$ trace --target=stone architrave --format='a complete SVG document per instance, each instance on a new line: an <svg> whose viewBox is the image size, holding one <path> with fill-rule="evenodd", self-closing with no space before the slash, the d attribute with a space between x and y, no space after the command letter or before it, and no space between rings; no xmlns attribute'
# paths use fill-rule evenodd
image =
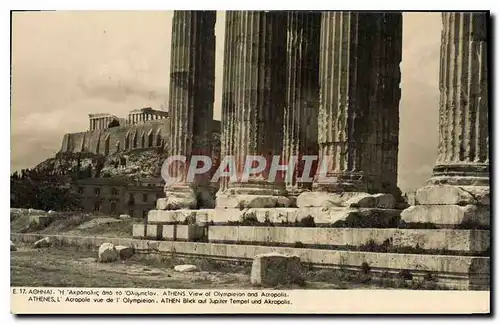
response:
<svg viewBox="0 0 500 324"><path fill-rule="evenodd" d="M490 212L489 161L488 81L487 50L487 13L463 12L459 13L447 12L442 14L443 25L441 43L441 55L439 79L440 92L438 157L431 177L424 187L416 191L416 205L402 212L402 219L407 222L428 222L446 225L462 225L466 223L475 223L481 225L490 224L485 218ZM469 211L466 217L462 217L462 209Z"/></svg>

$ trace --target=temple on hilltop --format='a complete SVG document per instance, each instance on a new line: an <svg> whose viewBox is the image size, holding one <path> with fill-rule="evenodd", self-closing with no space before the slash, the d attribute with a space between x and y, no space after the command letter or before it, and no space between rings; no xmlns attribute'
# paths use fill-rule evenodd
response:
<svg viewBox="0 0 500 324"><path fill-rule="evenodd" d="M82 165L80 174L84 174L88 168L87 176L80 177L73 183L82 198L82 207L84 211L89 212L115 215L120 214L128 214L133 217L146 217L147 212L155 208L157 199L164 197L164 184L160 174L161 166L164 159L166 147L171 133L169 112L162 110L156 110L150 107L131 110L126 118L121 118L109 113L97 113L89 114L89 129L82 132L69 133L64 135L59 155L70 155ZM210 131L212 140L210 153L214 159L218 159L220 152L220 121L211 120ZM97 157L105 162L100 163L85 161L85 159L95 161ZM211 190L214 197L217 186Z"/></svg>

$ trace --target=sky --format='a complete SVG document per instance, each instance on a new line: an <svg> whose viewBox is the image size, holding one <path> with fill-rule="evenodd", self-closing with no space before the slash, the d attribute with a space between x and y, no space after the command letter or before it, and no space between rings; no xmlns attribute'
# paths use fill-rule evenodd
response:
<svg viewBox="0 0 500 324"><path fill-rule="evenodd" d="M30 168L51 157L61 148L62 137L66 133L85 131L89 127L88 113L108 112L124 118L130 110L145 107L159 109L168 102L172 11L58 11L54 12L15 12L12 19L11 153L11 171ZM423 186L432 171L437 153L439 93L438 84L441 13L412 13L403 15L403 48L400 114L400 134L398 184L403 191L413 190ZM220 119L221 108L222 68L224 33L224 12L218 12L216 27L216 74L214 119Z"/></svg>

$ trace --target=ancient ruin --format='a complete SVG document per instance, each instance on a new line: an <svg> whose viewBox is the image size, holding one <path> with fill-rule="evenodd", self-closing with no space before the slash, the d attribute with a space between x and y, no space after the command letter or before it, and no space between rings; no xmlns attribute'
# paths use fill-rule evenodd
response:
<svg viewBox="0 0 500 324"><path fill-rule="evenodd" d="M420 277L430 273L445 285L467 289L483 288L489 281L489 181L486 13L444 13L441 50L440 87L441 94L439 155L430 184L417 192L414 207L405 203L397 186L397 169L400 86L400 66L402 55L402 13L312 12L249 12L231 11L226 13L221 148L221 156L234 155L237 161L248 155L270 156L281 153L285 156L315 154L332 157L327 164L327 175L336 179L333 183L322 183L317 173L312 183L299 185L294 181L265 182L266 170L246 183L222 180L214 208L197 209L194 194L179 204L163 203L190 191L166 188L167 198L158 200L157 209L149 212L147 225L135 224L133 234L135 238L182 242L166 242L165 249L215 257L246 258L262 253L283 251L300 255L302 261L321 265L359 267L364 261L381 271L397 272L405 269ZM193 57L191 74L182 74L186 79L195 78L191 92L184 92L184 101L171 101L171 109L178 112L170 127L184 131L177 136L179 148L171 154L192 150L192 138L201 138L206 127L193 121L211 116L212 80L211 69L204 70L207 74L196 75L196 57L204 53L204 64L211 68L213 56L213 12L176 12L174 16L173 50L179 45L176 34L184 32L194 38L181 57ZM190 27L209 21L201 30L208 43L202 45ZM173 51L174 74L184 70ZM179 83L173 82L170 93L176 95ZM366 249L366 243L377 248Z"/></svg>
<svg viewBox="0 0 500 324"><path fill-rule="evenodd" d="M218 164L233 156L238 177L209 183L214 170L196 176L192 183L186 177L186 163L173 164L170 172L182 180L158 186L164 194L142 220L133 224L131 238L60 238L56 240L79 240L91 245L110 244L101 254L110 253L113 260L120 256L113 245L127 246L139 251L232 261L250 261L256 258L251 280L263 284L268 278L268 264L281 264L282 268L298 269L302 265L375 274L385 278L392 275L408 280L420 278L448 288L488 290L490 283L490 218L487 26L489 14L478 12L446 12L442 14L441 57L439 72L440 104L435 110L439 117L439 153L433 172L426 185L414 194L403 195L397 185L403 14L399 12L226 11L223 68L221 123L213 120L215 68L215 11L175 11L172 24L169 112L146 108L133 110L126 119L107 114L91 114L89 131L64 135L61 152L91 152L109 157L116 153L161 148L167 156L215 156ZM301 160L291 171L292 177L281 176L271 179L269 166L240 182L247 156L258 156L271 163L277 155L285 165L293 156L319 156L317 161ZM119 195L142 194L144 204L150 202L140 189L124 188ZM220 155L212 143L220 128ZM40 239L36 234L27 234L22 240ZM146 191L157 198L156 187ZM288 278L295 283L303 278Z"/></svg>

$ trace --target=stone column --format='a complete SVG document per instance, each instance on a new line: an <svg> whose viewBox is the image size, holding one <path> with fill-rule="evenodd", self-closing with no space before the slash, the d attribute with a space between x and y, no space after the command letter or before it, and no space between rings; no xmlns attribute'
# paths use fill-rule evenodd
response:
<svg viewBox="0 0 500 324"><path fill-rule="evenodd" d="M429 222L434 224L459 226L463 228L480 227L490 227L489 150L489 127L488 110L487 21L488 17L486 13L458 13L448 12L442 14L443 27L442 31L439 82L440 91L438 156L431 178L427 181L427 185L416 192L416 204L403 212L402 217L405 222Z"/></svg>
<svg viewBox="0 0 500 324"><path fill-rule="evenodd" d="M188 183L186 177L189 164L192 155L202 155L211 156L211 124L213 117L215 53L215 29L216 11L175 11L173 19L171 62L171 79L169 104L170 108L170 127L168 151L168 156L182 155L187 157L186 164L172 164L170 170L171 176L182 176L182 181L165 185L166 197L164 203L159 203L161 209L174 209L203 207L207 208L214 207L214 199L207 191L210 178L208 173L196 177L193 182Z"/></svg>
<svg viewBox="0 0 500 324"><path fill-rule="evenodd" d="M386 133L397 137L397 129L399 94L399 63L401 55L401 38L402 22L400 13L323 12L321 21L320 62L320 98L318 124L318 133L319 155L318 166L313 185L313 192L306 192L300 195L296 202L299 207L318 206L345 206L346 202L356 197L361 198L377 193L387 192L383 185L383 148L390 140ZM391 203L384 203L384 207L393 208L395 203L393 196L389 195L387 199ZM375 207L378 203L371 198L364 201L371 202L363 207ZM388 145L393 151L395 146Z"/></svg>
<svg viewBox="0 0 500 324"><path fill-rule="evenodd" d="M318 152L317 132L319 97L319 54L321 19L321 13L315 12L289 11L287 15L287 27L286 94L286 101L284 115L284 141L283 145L284 161L289 162L291 157L297 157L297 162L293 171L294 175L291 181L285 181L288 197L297 197L303 190L311 188L312 182L297 182L297 178L302 176L305 164L301 157L305 155L317 156Z"/></svg>
<svg viewBox="0 0 500 324"><path fill-rule="evenodd" d="M225 55L224 62L232 72L226 72L225 96L227 104L230 97L234 97L234 118L230 116L222 129L224 140L225 152L233 150L238 177L238 181L230 181L226 190L217 196L217 206L222 208L247 207L272 207L288 205L289 201L285 196L284 183L278 179L268 179L272 156L282 154L282 127L285 99L285 67L286 45L286 14L282 12L248 11L232 12L229 32L233 40L226 48L226 53L233 52L230 59ZM258 174L250 174L248 181L241 182L245 161L248 156L260 156L267 160L266 168ZM231 105L224 112L231 116ZM227 138L234 138L233 142Z"/></svg>
<svg viewBox="0 0 500 324"><path fill-rule="evenodd" d="M236 41L237 33L239 25L235 23L236 11L226 11L225 18L225 38L224 42L223 75L222 111L221 118L221 154L220 152L221 163L225 156L233 156L234 129L236 121L234 120L235 114L235 94L234 89L235 67L234 68L236 46L233 45ZM229 178L225 177L225 178L220 179L220 183L218 195L223 193L228 188Z"/></svg>

